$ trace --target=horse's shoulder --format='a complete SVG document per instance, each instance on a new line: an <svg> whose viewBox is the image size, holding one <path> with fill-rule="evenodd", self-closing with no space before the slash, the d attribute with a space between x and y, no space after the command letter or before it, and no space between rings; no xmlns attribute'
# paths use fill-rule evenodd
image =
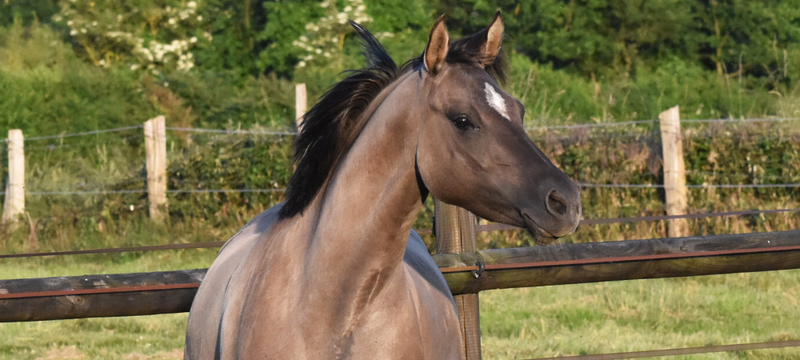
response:
<svg viewBox="0 0 800 360"><path fill-rule="evenodd" d="M222 248L217 258L209 269L199 289L192 306L187 329L186 348L187 358L212 359L219 343L220 327L228 296L228 287L230 280L265 231L277 221L277 215L281 205L263 211L226 242Z"/></svg>
<svg viewBox="0 0 800 360"><path fill-rule="evenodd" d="M426 246L419 235L415 231L411 230L406 247L403 260L404 265L412 269L433 288L444 296L455 306L455 301L444 277L428 251Z"/></svg>

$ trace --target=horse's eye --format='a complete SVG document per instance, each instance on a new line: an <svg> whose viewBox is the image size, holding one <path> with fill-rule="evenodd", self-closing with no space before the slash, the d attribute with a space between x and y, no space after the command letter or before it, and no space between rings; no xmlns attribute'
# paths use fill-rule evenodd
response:
<svg viewBox="0 0 800 360"><path fill-rule="evenodd" d="M468 130L473 129L475 128L474 124L470 121L470 119L465 116L461 115L460 115L458 116L457 116L451 120L456 127L460 130Z"/></svg>

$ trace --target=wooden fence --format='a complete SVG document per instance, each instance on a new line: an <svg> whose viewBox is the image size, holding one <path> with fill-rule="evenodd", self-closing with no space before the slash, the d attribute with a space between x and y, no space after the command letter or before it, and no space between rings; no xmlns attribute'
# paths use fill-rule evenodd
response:
<svg viewBox="0 0 800 360"><path fill-rule="evenodd" d="M781 232L622 241L597 243L553 245L521 248L486 250L434 255L434 259L439 266L453 293L459 296L460 315L465 317L461 328L465 333L467 356L480 359L480 338L477 301L470 310L472 295L476 301L478 292L486 290L635 279L645 279L791 269L800 268L800 229ZM98 317L144 315L184 312L189 310L197 288L207 271L202 269L134 274L98 275L36 279L0 280L0 322L30 321ZM468 238L475 227L474 222L454 231ZM774 346L790 346L781 343Z"/></svg>
<svg viewBox="0 0 800 360"><path fill-rule="evenodd" d="M145 161L147 176L147 189L150 219L160 223L168 215L167 192L167 171L166 118L162 115L146 121L142 125L145 141ZM25 211L25 172L24 137L22 131L18 129L10 129L8 135L8 162L9 176L5 193L2 221L6 223L12 223L20 220ZM307 106L307 96L305 84L296 84L296 126L299 128Z"/></svg>
<svg viewBox="0 0 800 360"><path fill-rule="evenodd" d="M459 312L465 359L480 359L479 292L485 290L622 280L704 275L800 268L800 230L766 233L686 237L686 220L680 216L686 213L686 190L678 107L673 107L660 115L664 164L667 213L668 221L668 239L658 239L544 246L477 251L476 242L477 223L474 216L467 211L437 201L435 205L437 253L434 257L455 296ZM174 313L188 311L206 269L134 274L98 275L36 279L0 280L0 322L7 322ZM166 216L166 144L164 116L144 123L148 193L151 219L159 221ZM9 176L3 216L4 221L15 221L24 210L24 161L22 132L12 129L9 133ZM305 104L305 87L297 85L297 126L300 127ZM125 251L145 251L147 247Z"/></svg>

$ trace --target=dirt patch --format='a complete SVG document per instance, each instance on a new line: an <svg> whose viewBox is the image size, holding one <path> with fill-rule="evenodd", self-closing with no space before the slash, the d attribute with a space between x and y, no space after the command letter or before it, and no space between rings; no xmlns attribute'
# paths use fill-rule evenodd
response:
<svg viewBox="0 0 800 360"><path fill-rule="evenodd" d="M130 360L168 360L183 359L184 354L183 349L176 349L171 351L165 352L159 352L149 355L147 355L136 353L129 354L125 356L125 359Z"/></svg>
<svg viewBox="0 0 800 360"><path fill-rule="evenodd" d="M84 359L86 356L81 351L77 350L76 345L71 346L67 346L55 347L51 349L42 357L35 358L37 360L52 359L58 359L73 360Z"/></svg>

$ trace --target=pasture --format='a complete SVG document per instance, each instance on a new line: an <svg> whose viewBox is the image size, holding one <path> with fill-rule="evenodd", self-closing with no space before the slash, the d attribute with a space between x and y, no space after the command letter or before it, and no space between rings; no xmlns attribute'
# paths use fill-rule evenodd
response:
<svg viewBox="0 0 800 360"><path fill-rule="evenodd" d="M527 359L553 356L620 352L795 339L800 337L800 314L796 310L800 296L800 270L766 272L667 279L642 280L487 291L480 294L482 344L484 359ZM119 318L103 318L0 324L0 359L181 359L187 313ZM94 255L46 259L4 260L0 265L0 277L17 278L107 273L120 273L207 267L214 258L217 249L197 249L121 255ZM675 357L681 359L793 359L800 357L800 348L787 348Z"/></svg>
<svg viewBox="0 0 800 360"><path fill-rule="evenodd" d="M0 179L8 179L5 202L17 224L0 224L0 254L224 241L252 217L281 200L292 170L291 145L296 128L293 87L307 82L311 101L340 78L339 71L363 65L357 40L333 21L343 16L370 24L398 61L421 53L433 15L448 13L454 34L474 32L470 17L496 8L481 9L480 2L361 0L331 2L171 1L142 3L144 13L161 14L145 22L122 2L105 2L106 17L94 18L94 2L58 1L6 1L0 12L0 130L24 131L24 156L20 153L22 133L0 149ZM683 211L698 215L741 210L788 210L781 213L717 216L688 221L687 235L712 235L797 229L800 222L800 116L798 79L796 25L800 10L753 0L750 10L679 0L650 2L641 8L614 5L593 9L573 1L567 14L563 3L507 3L509 80L503 87L527 107L522 124L536 144L575 181L580 182L584 220L593 221L560 241L567 244L666 237L668 221L624 222L618 218L671 215L665 132L658 132L660 113L671 106L684 124L682 146L686 167ZM519 359L792 340L799 339L800 269L765 272L484 291L479 294L484 359ZM10 323L0 323L0 359L181 359L187 316L183 314ZM219 249L201 249L13 259L0 257L0 280L208 268ZM800 347L677 356L682 359L800 359ZM159 115L167 116L158 144L162 168L154 178L145 162L153 134L141 134L142 122ZM531 237L520 230L478 234L478 249L534 245ZM155 62L126 41L146 41L151 45L184 44ZM433 206L430 200L413 227L431 229ZM629 34L654 34L654 38L642 38L591 24L615 24L619 18ZM588 49L596 57L561 49L564 42ZM152 219L158 204L167 211L162 224ZM425 236L429 250L435 247L432 235ZM314 39L339 39L319 45ZM23 199L25 206L7 205ZM22 172L10 163L26 165Z"/></svg>

